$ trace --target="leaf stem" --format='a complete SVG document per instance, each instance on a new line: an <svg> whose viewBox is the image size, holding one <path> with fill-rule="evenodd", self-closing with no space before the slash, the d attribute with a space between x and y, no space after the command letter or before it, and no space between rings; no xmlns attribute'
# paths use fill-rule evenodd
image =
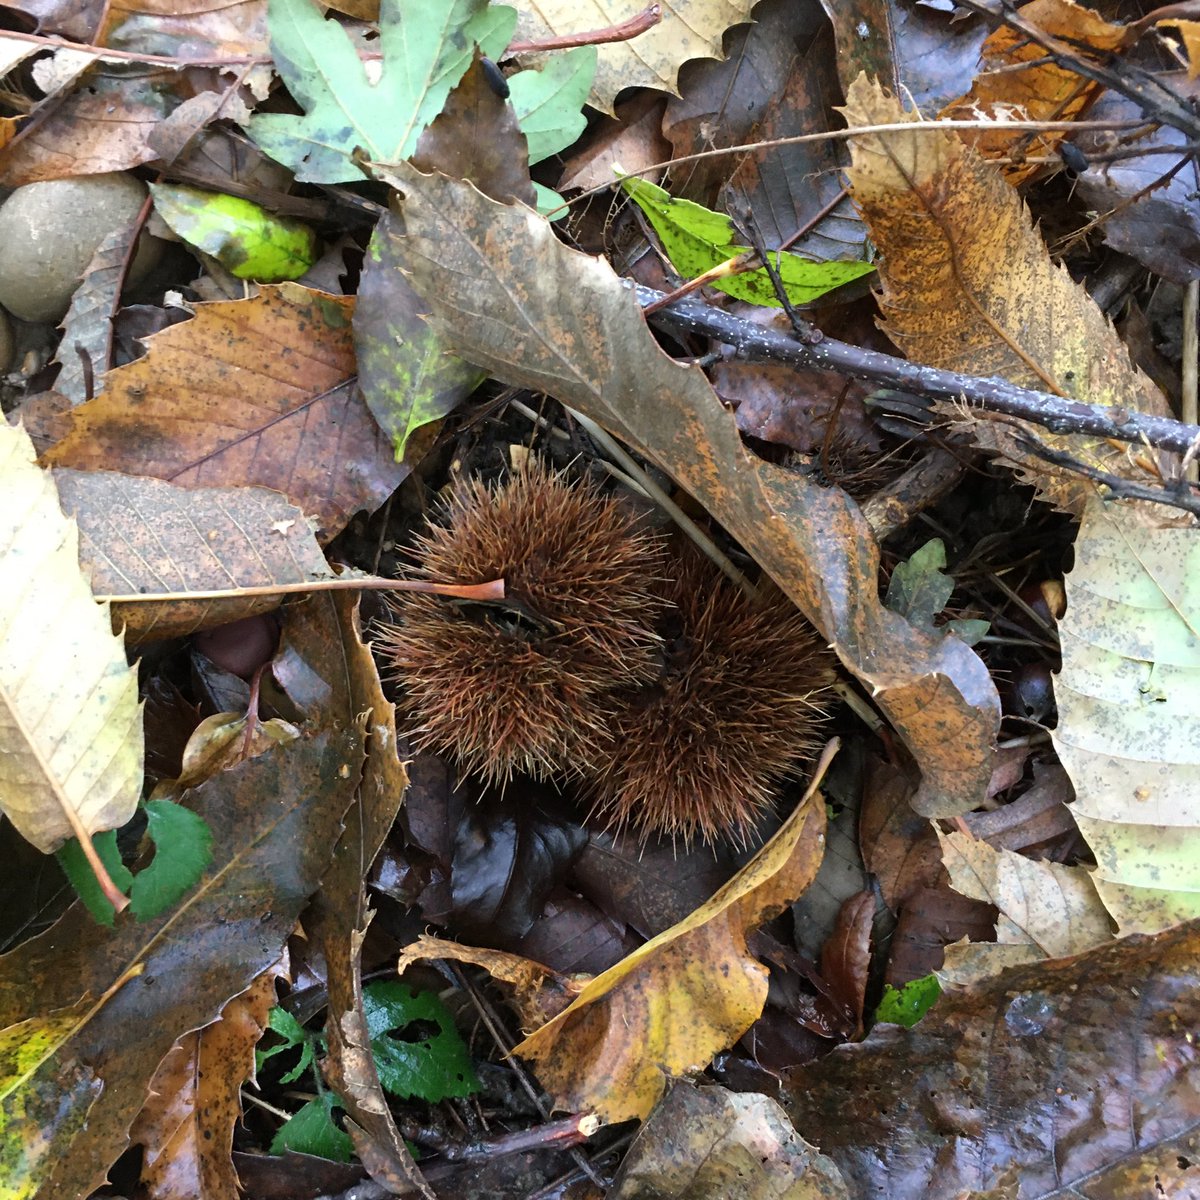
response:
<svg viewBox="0 0 1200 1200"><path fill-rule="evenodd" d="M504 581L500 579L474 585L440 584L422 580L396 580L373 577L317 580L286 584L268 584L236 588L156 593L96 594L97 602L120 603L149 603L236 599L326 591L350 590L413 591L478 601L503 600L505 595Z"/></svg>

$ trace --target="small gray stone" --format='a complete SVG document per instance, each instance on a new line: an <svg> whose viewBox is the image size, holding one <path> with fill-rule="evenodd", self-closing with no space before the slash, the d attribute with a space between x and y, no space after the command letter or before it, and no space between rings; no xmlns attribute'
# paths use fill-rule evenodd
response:
<svg viewBox="0 0 1200 1200"><path fill-rule="evenodd" d="M133 220L147 195L145 185L126 174L111 173L29 184L15 190L0 208L0 303L16 316L29 321L58 321L65 313L73 293L100 242L110 231ZM162 251L158 240L142 235L127 281L135 283L151 269Z"/></svg>

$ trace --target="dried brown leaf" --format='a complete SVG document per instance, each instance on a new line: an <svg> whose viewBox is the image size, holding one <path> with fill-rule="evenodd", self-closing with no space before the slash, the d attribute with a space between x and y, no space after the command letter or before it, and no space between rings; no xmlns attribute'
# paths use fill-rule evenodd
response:
<svg viewBox="0 0 1200 1200"><path fill-rule="evenodd" d="M148 339L147 355L108 374L104 394L70 411L70 432L45 455L48 464L87 470L118 469L187 486L258 485L274 488L319 520L323 537L338 532L355 510L377 508L398 485L408 469L394 462L391 446L366 409L356 387L350 300L286 284L265 288L253 299L199 305L194 320L173 326Z"/></svg>
<svg viewBox="0 0 1200 1200"><path fill-rule="evenodd" d="M80 524L80 558L97 595L221 590L333 578L307 517L278 492L256 487L186 488L149 477L61 468L53 472L64 507ZM113 622L133 641L186 635L279 607L279 596L260 596L228 600L114 603Z"/></svg>

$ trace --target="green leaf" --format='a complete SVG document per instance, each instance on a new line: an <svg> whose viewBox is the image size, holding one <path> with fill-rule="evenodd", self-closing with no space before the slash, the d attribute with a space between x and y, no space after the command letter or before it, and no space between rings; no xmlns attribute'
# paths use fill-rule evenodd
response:
<svg viewBox="0 0 1200 1200"><path fill-rule="evenodd" d="M367 406L382 429L392 438L397 462L402 458L409 438L415 430L454 411L487 375L448 351L443 340L422 317L425 307L409 284L402 268L406 262L399 221L389 212L379 220L367 250L353 321L360 387Z"/></svg>
<svg viewBox="0 0 1200 1200"><path fill-rule="evenodd" d="M309 269L316 258L317 238L310 227L294 219L276 216L249 200L187 186L151 183L149 187L158 213L173 231L185 241L215 258L236 277L266 283L297 279Z"/></svg>
<svg viewBox="0 0 1200 1200"><path fill-rule="evenodd" d="M198 881L212 859L212 833L204 819L190 810L168 800L152 800L145 805L148 821L148 833L155 845L155 853L151 863L133 878L130 909L139 920L148 920L164 912L184 896Z"/></svg>
<svg viewBox="0 0 1200 1200"><path fill-rule="evenodd" d="M56 853L59 864L91 915L100 924L112 927L116 910L103 893L77 839L73 838L62 845ZM122 893L128 894L134 876L122 863L114 829L92 836L93 846L114 883Z"/></svg>
<svg viewBox="0 0 1200 1200"><path fill-rule="evenodd" d="M597 63L597 47L583 46L548 58L540 69L523 70L508 77L510 99L527 142L530 166L572 145L587 125L582 109L590 90Z"/></svg>
<svg viewBox="0 0 1200 1200"><path fill-rule="evenodd" d="M888 983L875 1013L875 1022L897 1024L909 1028L913 1027L933 1005L942 993L936 975L931 974L906 983L900 991Z"/></svg>
<svg viewBox="0 0 1200 1200"><path fill-rule="evenodd" d="M280 1043L265 1050L256 1050L256 1071L271 1058L280 1053L298 1048L300 1052L299 1062L280 1079L281 1083L289 1084L295 1082L313 1064L319 1036L306 1030L290 1012L278 1005L269 1010L268 1027L282 1039Z"/></svg>
<svg viewBox="0 0 1200 1200"><path fill-rule="evenodd" d="M469 1095L480 1088L469 1052L444 1005L434 994L415 990L397 981L379 981L364 988L364 1012L381 1085L392 1094L406 1100L414 1096L430 1102ZM430 1035L429 1026L435 1026L439 1032Z"/></svg>
<svg viewBox="0 0 1200 1200"><path fill-rule="evenodd" d="M732 219L689 201L672 198L665 190L645 180L627 177L621 179L623 188L646 213L675 269L686 278L696 277L745 252L749 248L736 242ZM808 304L828 292L874 271L873 265L862 262L812 262L794 254L771 251L768 257L777 269L786 294L793 304ZM766 269L761 268L712 282L710 286L750 303L777 308L779 302Z"/></svg>
<svg viewBox="0 0 1200 1200"><path fill-rule="evenodd" d="M476 44L487 57L498 57L512 39L517 12L505 6L489 6L486 0L380 0L381 71L377 84L372 85L347 33L337 21L324 19L312 0L269 0L268 18L274 62L293 97L305 111L303 115L263 114L252 116L247 129L264 151L289 167L301 182L338 183L368 178L350 157L358 149L373 161L396 162L411 157L421 132L441 112L448 96L472 61Z"/></svg>
<svg viewBox="0 0 1200 1200"><path fill-rule="evenodd" d="M307 1103L278 1130L269 1147L271 1154L281 1155L290 1150L340 1162L351 1162L354 1156L354 1147L351 1138L335 1124L332 1113L336 1105L335 1097L328 1092Z"/></svg>
<svg viewBox="0 0 1200 1200"><path fill-rule="evenodd" d="M944 611L954 589L954 579L941 570L946 566L945 548L940 538L933 538L915 551L907 561L899 563L892 572L885 600L886 607L904 616L917 628L937 629L954 634L968 645L973 645L986 634L990 626L987 621L975 619L957 619L936 627L933 619Z"/></svg>

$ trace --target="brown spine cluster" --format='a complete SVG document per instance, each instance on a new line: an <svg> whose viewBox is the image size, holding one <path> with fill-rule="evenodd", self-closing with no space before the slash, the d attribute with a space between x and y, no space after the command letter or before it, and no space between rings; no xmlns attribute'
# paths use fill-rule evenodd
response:
<svg viewBox="0 0 1200 1200"><path fill-rule="evenodd" d="M651 679L657 671L659 640L654 627L662 607L664 550L660 539L639 529L634 516L590 486L573 484L538 464L530 466L493 491L475 479L461 484L452 493L443 519L417 543L418 575L435 582L505 580L506 601L496 605L457 603L418 593L399 593L392 602L394 622L384 628L379 641L401 687L400 703L422 748L454 755L466 769L501 784L518 771L539 777L590 772L607 744L621 691Z"/></svg>
<svg viewBox="0 0 1200 1200"><path fill-rule="evenodd" d="M420 576L438 582L474 583L502 576L507 584L503 605L464 604L417 593L400 593L379 641L400 686L399 703L420 746L454 756L467 770L501 784L518 771L538 777L581 775L598 813L611 824L681 839L743 838L782 781L815 750L823 694L833 679L833 659L803 617L782 596L756 603L692 549L667 552L661 539L645 532L619 502L539 466L531 466L494 490L474 480L454 490L444 517L415 546Z"/></svg>

